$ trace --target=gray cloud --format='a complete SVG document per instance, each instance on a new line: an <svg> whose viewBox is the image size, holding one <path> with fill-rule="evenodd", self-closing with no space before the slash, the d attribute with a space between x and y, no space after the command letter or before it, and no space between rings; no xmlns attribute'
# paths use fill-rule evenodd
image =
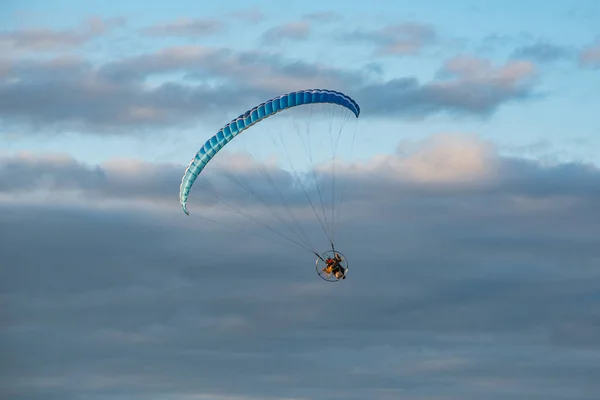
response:
<svg viewBox="0 0 600 400"><path fill-rule="evenodd" d="M124 20L120 18L105 19L99 18L89 18L81 24L81 26L75 29L67 29L63 30L46 28L26 29L11 31L0 32L0 48L34 51L49 51L69 49L74 47L78 47L104 34L111 29L124 24Z"/></svg>
<svg viewBox="0 0 600 400"><path fill-rule="evenodd" d="M404 24L390 25L378 30L356 30L343 36L342 40L350 42L364 42L372 44L376 46L375 55L412 55L418 53L426 46L434 42L437 36L435 31L431 26L415 23L402 23Z"/></svg>
<svg viewBox="0 0 600 400"><path fill-rule="evenodd" d="M530 97L535 83L535 71L531 63L513 61L497 68L484 60L463 58L452 60L443 67L439 76L428 82L420 82L411 77L383 80L381 72L371 64L363 69L333 66L287 58L280 55L261 51L236 52L230 49L195 46L175 46L97 64L72 56L64 56L47 59L0 59L0 114L4 130L47 132L75 131L118 134L128 133L132 134L165 126L182 128L196 123L199 118L211 117L217 123L227 116L276 95L301 88L325 87L347 92L361 104L365 116L424 117L442 112L459 113L467 115L489 115L506 102ZM392 45L387 40L398 35L420 40L436 36L429 27L413 24L386 27L381 32L369 33L367 40L378 40L380 45ZM177 23L153 28L165 33L195 34L216 28L216 23L196 20L184 20ZM306 17L298 23L279 27L284 30L273 34L277 41L289 37L301 38L309 34L311 23L308 18L322 18L321 14Z"/></svg>
<svg viewBox="0 0 600 400"><path fill-rule="evenodd" d="M539 41L536 43L522 46L516 49L513 53L513 57L523 59L531 59L531 60L543 63L548 63L564 59L571 58L573 52L569 47L561 46L545 41Z"/></svg>
<svg viewBox="0 0 600 400"><path fill-rule="evenodd" d="M31 193L37 193L44 191L58 195L75 191L89 198L109 198L114 197L122 199L149 199L160 201L167 197L171 197L170 193L179 186L170 187L168 183L181 174L181 166L160 165L131 161L115 161L99 166L89 166L78 162L72 158L65 155L38 156L33 154L24 153L11 157L0 158L0 193L13 193L27 196Z"/></svg>
<svg viewBox="0 0 600 400"><path fill-rule="evenodd" d="M0 297L3 303L0 348L3 355L0 391L15 399L103 397L108 398L222 398L389 399L393 398L494 399L594 399L598 393L600 313L596 299L600 284L600 209L600 170L580 164L544 166L534 162L499 156L491 145L463 137L441 136L414 148L405 155L395 155L354 166L338 244L351 260L351 275L341 284L330 285L317 279L311 255L273 244L260 237L183 216L174 200L172 207L147 209L129 197L129 188L114 186L113 194L130 202L119 208L91 206L102 202L32 201L25 208L20 200L3 197L0 203ZM156 165L148 175L126 165L86 167L63 158L37 163L24 156L10 159L12 173L6 173L6 158L1 165L2 196L24 189L14 176L18 173L31 179L36 170L47 170L61 192L75 186L100 193L112 171L138 188L147 185L146 197L161 196L179 183L168 166ZM327 380L333 370L341 385ZM237 219L238 228L245 227L244 219Z"/></svg>
<svg viewBox="0 0 600 400"><path fill-rule="evenodd" d="M406 117L422 117L442 112L461 113L467 115L489 115L506 102L531 97L536 75L532 63L513 61L497 68L485 60L463 58L452 60L445 65L437 79L422 83L413 78L397 78L385 81L366 70L355 70L297 60L259 51L237 52L228 49L197 46L177 46L97 65L78 58L60 57L47 60L0 60L0 113L5 130L14 125L29 127L38 132L73 130L87 132L120 134L167 126L189 126L202 117L214 118L216 124L226 118L227 113L238 112L273 96L300 88L326 87L344 91L357 100L367 116L387 115ZM159 84L149 84L150 78L168 74L182 76Z"/></svg>
<svg viewBox="0 0 600 400"><path fill-rule="evenodd" d="M3 123L20 123L35 127L37 131L70 129L100 133L135 133L146 128L193 124L198 118L209 116L220 122L231 112L239 112L241 107L247 108L283 92L312 87L344 87L346 82L359 79L360 73L292 60L256 52L237 53L226 49L214 49L195 46L166 48L156 53L127 58L97 68L83 60L59 58L42 62L20 62L7 65L4 82L0 84L0 114L4 119ZM171 81L156 86L145 83L150 76L178 72L185 74L188 81ZM205 82L218 79L218 84Z"/></svg>
<svg viewBox="0 0 600 400"><path fill-rule="evenodd" d="M305 40L309 38L311 31L311 24L309 20L302 20L300 21L290 22L267 30L262 36L262 42L265 44L277 44L287 40L294 40L296 41Z"/></svg>
<svg viewBox="0 0 600 400"><path fill-rule="evenodd" d="M358 96L365 112L376 114L401 115L415 117L421 117L442 112L477 115L490 115L501 105L507 102L530 97L535 83L536 73L533 64L526 62L510 62L500 67L495 67L485 60L469 58L457 58L448 62L440 72L441 79L426 83L420 83L416 78L407 78L393 79L386 82L367 85L360 89Z"/></svg>
<svg viewBox="0 0 600 400"><path fill-rule="evenodd" d="M171 82L152 87L144 83L145 75L138 80L128 79L139 75L138 71L121 70L110 73L110 65L100 71L83 60L57 59L46 62L19 63L10 69L4 83L0 85L0 114L4 119L3 124L14 123L33 127L37 132L70 130L89 131L97 133L112 133L135 132L154 127L184 125L192 123L201 115L211 114L222 118L229 110L221 110L221 106L233 104L252 104L258 101L260 92L242 84L235 85L225 84L215 87L205 84L193 85Z"/></svg>
<svg viewBox="0 0 600 400"><path fill-rule="evenodd" d="M289 59L281 56L258 51L235 52L229 49L194 46L181 46L168 48L150 54L122 59L122 60L104 65L99 72L102 76L116 80L142 80L149 75L173 72L184 72L187 78L199 80L213 78L222 79L226 82L251 85L259 90L269 90L275 93L284 90L293 90L299 87L318 87L324 85L345 86L352 80L359 80L363 77L360 72L343 70L343 69Z"/></svg>
<svg viewBox="0 0 600 400"><path fill-rule="evenodd" d="M144 33L155 36L173 36L196 37L200 37L217 33L225 29L225 22L214 19L198 19L182 18L169 23L154 25L143 30Z"/></svg>

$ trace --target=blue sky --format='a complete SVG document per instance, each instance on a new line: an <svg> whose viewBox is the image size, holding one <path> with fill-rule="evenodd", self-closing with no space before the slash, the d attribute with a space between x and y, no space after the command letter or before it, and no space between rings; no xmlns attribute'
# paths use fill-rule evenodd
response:
<svg viewBox="0 0 600 400"><path fill-rule="evenodd" d="M600 1L300 1L215 2L57 1L4 1L0 6L0 349L0 392L13 399L276 400L500 399L597 400L600 387L600 127L598 123L600 68ZM357 100L363 112L343 131L342 146L351 145L354 125L359 133L354 151L340 151L335 170L328 164L331 147L318 145L328 126L316 116L290 118L300 107L261 122L226 147L251 152L255 159L222 150L191 189L189 218L182 213L177 196L186 165L205 140L233 118L266 99L294 90L315 87L339 90ZM349 258L349 279L331 285L315 275L315 253L329 250L329 238ZM314 157L325 165L310 165L292 128L310 123ZM282 136L288 148L270 146ZM280 150L275 164L270 151Z"/></svg>

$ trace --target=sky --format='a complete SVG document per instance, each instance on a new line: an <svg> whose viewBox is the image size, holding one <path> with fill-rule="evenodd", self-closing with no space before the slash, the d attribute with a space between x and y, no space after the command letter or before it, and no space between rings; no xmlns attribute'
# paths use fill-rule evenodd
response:
<svg viewBox="0 0 600 400"><path fill-rule="evenodd" d="M412 400L539 399L597 400L600 394L600 128L597 109L600 102L600 2L491 1L417 2L402 1L200 2L9 1L0 4L0 397L21 400L256 400L408 399ZM184 168L205 141L236 116L268 99L292 91L314 88L340 90L361 105L360 118L338 119L326 105L281 113L252 127L218 154L191 189L187 217L177 199ZM348 279L331 284L315 273L315 254L328 250L330 238L349 261Z"/></svg>

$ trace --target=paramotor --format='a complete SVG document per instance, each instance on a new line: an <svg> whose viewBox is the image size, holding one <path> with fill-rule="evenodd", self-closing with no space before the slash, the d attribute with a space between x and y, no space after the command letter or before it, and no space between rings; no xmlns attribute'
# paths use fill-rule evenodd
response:
<svg viewBox="0 0 600 400"><path fill-rule="evenodd" d="M220 163L224 175L254 198L256 204L261 203L278 222L276 227L269 225L268 217L252 215L250 209L257 213L257 207L231 205L230 196L214 193L220 202L237 214L245 216L255 223L317 256L317 271L322 278L329 281L337 281L334 275L327 277L324 270L320 272L319 263L324 263L329 255L336 256L333 252L318 253L310 242L315 234L307 234L299 221L306 219L298 217L298 200L303 193L329 241L329 246L334 249L335 222L339 217L339 207L343 201L345 188L336 187L336 176L341 168L336 161L342 131L351 116L358 118L360 114L360 107L353 99L341 92L325 89L311 89L292 92L273 98L250 109L224 126L205 142L189 163L181 180L179 197L182 210L189 216L188 199L192 186L209 165L214 165L213 158L224 148L231 149L231 141L241 133L256 125L265 132L269 126L261 121L280 113L287 117L292 108L307 109L308 113L303 115L301 121L319 123L322 116L329 128L312 129L320 142L313 146L307 133L297 127L295 119L293 128L297 134L298 143L292 145L284 143L292 137L289 129L273 129L281 138L283 149L275 152L291 165L287 171L265 168L265 159L257 159L234 170L242 157L238 155L232 162ZM269 196L261 195L251 184L249 176L251 168L256 168L273 191ZM299 152L289 152L290 147L300 150L304 148L310 162L310 168L302 173L291 164ZM265 135L257 135L247 142L254 143L258 149L256 153L264 151L268 142ZM331 157L326 163L316 165L314 156L317 152L324 153L329 146L332 152ZM347 261L345 257L340 263L344 277L347 270ZM300 193L290 201L286 199L285 193ZM356 128L351 136L350 154L353 148L356 132ZM332 146L323 145L323 141L327 138L327 132ZM279 199L281 204L276 206L273 199ZM282 232L278 227L286 227L288 232ZM230 186L221 191L231 193ZM339 120L339 129L332 126ZM311 194L318 197L318 201L311 199ZM281 182L287 186L281 190Z"/></svg>

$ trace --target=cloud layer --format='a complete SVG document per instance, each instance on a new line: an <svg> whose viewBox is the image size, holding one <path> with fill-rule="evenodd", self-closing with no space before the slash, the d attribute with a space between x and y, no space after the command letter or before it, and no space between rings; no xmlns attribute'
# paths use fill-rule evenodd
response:
<svg viewBox="0 0 600 400"><path fill-rule="evenodd" d="M235 229L184 217L174 196L182 166L148 165L122 161L92 168L61 156L3 156L1 165L0 274L3 322L1 345L4 365L0 388L12 398L77 398L82 395L158 398L322 398L375 399L434 397L448 399L510 398L592 399L599 390L597 379L600 352L597 293L600 286L599 238L600 170L580 164L544 166L534 162L500 156L492 145L468 136L443 135L353 168L337 246L351 259L351 273L345 283L332 285L317 279L312 255L241 231L248 223L241 217ZM20 200L33 187L43 187L52 197L34 194L25 208ZM110 198L124 200L119 208L97 207ZM85 201L70 197L74 188L87 195ZM322 379L333 371L341 385ZM140 206L142 200L161 205L150 209Z"/></svg>
<svg viewBox="0 0 600 400"><path fill-rule="evenodd" d="M157 52L129 57L97 67L80 58L60 57L42 61L5 62L0 66L5 81L0 86L0 112L5 124L15 123L35 126L42 130L51 128L97 132L135 132L142 128L187 125L204 116L224 117L228 113L236 113L273 96L300 88L333 87L351 94L361 105L366 117L382 115L392 116L421 117L444 112L472 115L488 115L507 102L529 98L534 87L536 72L532 63L515 61L496 67L482 59L462 58L449 61L443 68L439 79L421 83L415 78L401 78L378 82L370 79L363 72L337 68L315 63L296 61L260 52L236 52L226 49L191 46L165 48ZM186 81L176 80L158 84L149 84L149 78L166 74L184 74ZM208 84L207 79L217 82Z"/></svg>
<svg viewBox="0 0 600 400"><path fill-rule="evenodd" d="M437 75L425 80L410 76L394 76L384 79L381 67L375 75L371 64L364 67L351 63L333 63L301 57L287 56L267 49L247 50L202 45L139 46L140 50L127 52L125 56L95 60L75 48L102 34L122 21L95 19L74 30L38 32L24 30L5 33L3 41L17 47L54 49L53 53L41 58L14 54L0 59L0 115L4 130L43 133L69 131L99 134L132 134L165 127L180 128L196 124L200 118L213 117L216 123L279 94L303 88L332 88L348 93L360 103L366 117L424 118L439 114L458 114L478 117L491 115L506 103L532 98L539 80L536 67L532 62L515 60L494 64L482 58L462 56L448 60L439 69ZM346 38L374 43L379 54L415 53L436 40L437 35L433 27L414 23L386 26L378 31L356 31ZM146 27L133 40L142 45L149 35L197 38L226 30L226 22L215 19L193 19L187 18ZM305 15L301 20L274 27L264 33L261 40L272 43L288 40L303 40L310 37L315 26L337 20L338 14L325 12ZM557 49L547 46L543 48L522 49L519 54L540 57L555 57ZM593 63L590 50L581 59L586 63ZM67 45L73 52L59 51Z"/></svg>

